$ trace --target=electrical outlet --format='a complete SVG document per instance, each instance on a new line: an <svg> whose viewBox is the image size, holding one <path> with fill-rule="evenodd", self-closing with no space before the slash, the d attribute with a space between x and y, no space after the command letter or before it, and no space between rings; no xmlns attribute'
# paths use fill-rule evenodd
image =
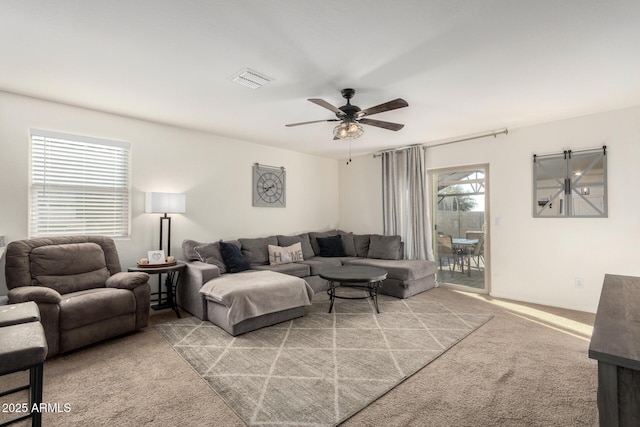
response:
<svg viewBox="0 0 640 427"><path fill-rule="evenodd" d="M585 288L584 287L584 278L580 278L576 277L575 280L575 287L581 289Z"/></svg>

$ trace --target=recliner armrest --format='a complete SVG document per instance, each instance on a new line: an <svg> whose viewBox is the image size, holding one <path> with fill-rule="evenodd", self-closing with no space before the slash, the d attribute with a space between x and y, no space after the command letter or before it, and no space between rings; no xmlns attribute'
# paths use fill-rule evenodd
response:
<svg viewBox="0 0 640 427"><path fill-rule="evenodd" d="M133 289L148 282L149 280L149 276L147 273L139 272L118 272L108 278L105 284L106 287L111 288L115 288L132 290Z"/></svg>
<svg viewBox="0 0 640 427"><path fill-rule="evenodd" d="M32 301L39 303L45 303L58 304L62 299L61 294L51 288L40 286L22 286L24 287L19 287L9 290L8 295L10 303L16 303Z"/></svg>

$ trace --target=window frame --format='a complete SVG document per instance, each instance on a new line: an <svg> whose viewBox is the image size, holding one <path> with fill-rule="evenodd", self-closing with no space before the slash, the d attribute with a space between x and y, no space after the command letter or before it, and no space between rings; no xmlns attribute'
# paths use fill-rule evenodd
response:
<svg viewBox="0 0 640 427"><path fill-rule="evenodd" d="M46 237L62 235L99 235L108 236L114 239L129 239L131 235L131 145L127 142L35 129L30 129L29 140L29 215L28 232L29 238ZM117 213L109 220L109 202ZM61 220L56 221L56 216L60 217L65 216L69 222L65 227ZM72 151L71 155L60 154L62 150ZM48 156L46 150L53 150ZM71 199L76 203L68 203Z"/></svg>

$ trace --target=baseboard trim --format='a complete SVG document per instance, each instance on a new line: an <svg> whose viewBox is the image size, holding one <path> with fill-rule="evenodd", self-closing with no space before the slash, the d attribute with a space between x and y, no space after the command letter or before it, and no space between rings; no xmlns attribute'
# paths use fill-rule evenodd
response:
<svg viewBox="0 0 640 427"><path fill-rule="evenodd" d="M492 291L488 294L492 297L527 303L535 304L566 309L590 313L596 313L597 307L590 307L578 304L558 304L557 300L553 300L542 298L523 297L522 295L513 294L506 292L498 292Z"/></svg>

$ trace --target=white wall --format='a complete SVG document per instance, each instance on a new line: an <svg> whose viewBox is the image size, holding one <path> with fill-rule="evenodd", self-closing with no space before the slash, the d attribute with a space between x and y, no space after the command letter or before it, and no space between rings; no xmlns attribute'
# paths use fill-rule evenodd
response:
<svg viewBox="0 0 640 427"><path fill-rule="evenodd" d="M116 242L124 268L157 246L159 215L144 213L144 191L174 191L187 193L187 215L173 215L172 253L180 255L179 244L185 237L207 241L326 229L336 227L360 233L382 232L381 159L370 156L355 158L351 164L212 135L0 92L0 235L6 235L8 241L27 238L29 128L35 128L130 142L132 146L132 239ZM634 191L640 180L640 170L637 165L640 158L640 107L518 129L510 129L510 135L471 141L428 149L428 167L432 169L481 163L490 163L490 233L492 256L491 293L496 296L588 311L596 310L604 273L640 276L637 238L640 234L640 199ZM533 219L531 213L531 155L598 147L608 145L609 219ZM287 170L287 205L285 209L253 208L250 201L251 166L254 162L285 166ZM577 289L574 284L575 277L584 278L585 289ZM0 277L0 294L6 293L3 273Z"/></svg>
<svg viewBox="0 0 640 427"><path fill-rule="evenodd" d="M181 256L180 243L187 238L204 241L294 233L335 228L338 223L338 165L336 160L298 153L213 135L64 105L0 92L0 235L7 235L7 241L27 238L29 147L29 129L33 128L130 142L132 149L132 216L131 239L116 241L123 269L145 256L147 250L157 249L160 214L144 214L144 193L148 191L186 192L187 214L172 216L172 255ZM251 206L251 183L252 165L256 162L267 165L284 166L287 171L287 208L257 208ZM0 274L0 295L6 294L4 274ZM4 261L0 267L4 273Z"/></svg>
<svg viewBox="0 0 640 427"><path fill-rule="evenodd" d="M429 169L484 163L490 164L490 215L488 219L491 247L491 294L495 296L585 311L596 312L604 273L640 276L639 248L640 230L640 197L636 194L640 179L640 108L636 107L518 129L510 129L508 135L430 148L427 152ZM532 214L532 155L593 148L607 145L608 167L609 216L605 219L576 218L572 219L533 219ZM380 182L381 178L381 159L366 156L354 159L350 166L340 162L340 226L344 229L382 231ZM576 277L584 278L584 289L575 288Z"/></svg>
<svg viewBox="0 0 640 427"><path fill-rule="evenodd" d="M360 234L375 233L382 234L383 230L382 201L382 178L381 157L374 158L370 155L355 158L348 165L343 161L339 163L340 175L340 228L349 231Z"/></svg>

